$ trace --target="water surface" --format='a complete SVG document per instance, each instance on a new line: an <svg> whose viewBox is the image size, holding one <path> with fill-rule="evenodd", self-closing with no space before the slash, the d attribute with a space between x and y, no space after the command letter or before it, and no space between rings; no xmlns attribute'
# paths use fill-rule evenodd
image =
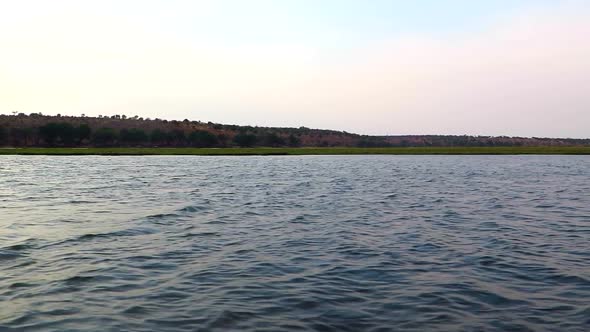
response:
<svg viewBox="0 0 590 332"><path fill-rule="evenodd" d="M51 157L1 156L0 161L0 331L581 331L587 332L590 325L590 156L313 156L291 157Z"/></svg>

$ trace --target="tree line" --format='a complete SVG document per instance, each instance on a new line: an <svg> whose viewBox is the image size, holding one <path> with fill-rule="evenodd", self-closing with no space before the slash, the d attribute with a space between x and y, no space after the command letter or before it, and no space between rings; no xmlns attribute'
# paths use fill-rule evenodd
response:
<svg viewBox="0 0 590 332"><path fill-rule="evenodd" d="M245 126L220 124L209 122L182 120L184 121L142 118L137 116L129 117L121 115L90 117L84 116L50 116L34 113L28 115L21 113L12 115L0 115L0 146L22 147L26 146L75 147L95 146L100 147L246 147L264 146L269 147L297 147L301 146L318 147L375 147L484 146L563 146L590 145L590 139L578 139L474 136L460 135L424 135L378 136L361 135L340 131L322 129Z"/></svg>
<svg viewBox="0 0 590 332"><path fill-rule="evenodd" d="M293 134L285 135L269 132L256 134L248 131L241 131L232 136L225 133L217 134L207 130L199 129L187 131L181 129L169 130L155 129L148 131L141 128L124 128L118 129L107 127L100 127L94 131L87 123L76 126L66 122L50 122L39 127L11 128L0 127L0 145L24 146L72 147L81 146L93 146L112 147L116 146L135 147L143 146L148 147L199 147L203 148L212 147L230 147L234 146L243 147L265 146L272 147L297 147L301 145L301 139Z"/></svg>

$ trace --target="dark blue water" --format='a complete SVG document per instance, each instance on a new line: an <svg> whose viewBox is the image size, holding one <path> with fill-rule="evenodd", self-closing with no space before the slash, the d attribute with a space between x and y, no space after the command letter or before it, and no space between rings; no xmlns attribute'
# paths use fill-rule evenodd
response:
<svg viewBox="0 0 590 332"><path fill-rule="evenodd" d="M590 156L437 156L179 157L10 157L0 157L0 331L581 331L590 331Z"/></svg>

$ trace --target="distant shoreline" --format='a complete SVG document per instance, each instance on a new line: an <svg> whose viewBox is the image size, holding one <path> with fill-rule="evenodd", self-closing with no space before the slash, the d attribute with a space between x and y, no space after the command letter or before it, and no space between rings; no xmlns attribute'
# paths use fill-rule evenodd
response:
<svg viewBox="0 0 590 332"><path fill-rule="evenodd" d="M326 129L244 126L185 120L181 121L160 119L150 119L137 116L129 117L121 115L90 117L82 116L49 116L38 113L24 114L0 115L0 146L28 148L51 147L113 147L126 148L133 147L156 148L262 148L266 147L283 148L305 148L316 149L320 147L330 148L345 147L363 149L344 152L340 150L321 150L330 155L337 151L347 154L366 154L364 148L407 148L411 147L429 149L433 147L513 147L519 149L523 147L590 147L590 139L532 137L445 135L403 135L373 136ZM251 152L224 150L226 154L260 154L261 150ZM408 154L407 149L402 150L382 150L389 154ZM177 154L158 149L157 152L143 152L139 154ZM421 150L418 154L440 154L440 151ZM285 154L304 154L300 151L288 150ZM200 150L184 154L205 154ZM116 154L138 154L134 152L122 153L120 149ZM308 150L305 154L322 154ZM475 153L488 154L487 150ZM521 153L517 151L508 153Z"/></svg>
<svg viewBox="0 0 590 332"><path fill-rule="evenodd" d="M548 155L590 155L590 146L559 147L545 146L538 147L400 147L366 148L338 147L320 148L309 147L295 148L266 148L262 147L250 148L121 148L117 147L111 148L0 148L0 155L90 155L123 156L166 155L224 156L271 155L521 155L525 154Z"/></svg>

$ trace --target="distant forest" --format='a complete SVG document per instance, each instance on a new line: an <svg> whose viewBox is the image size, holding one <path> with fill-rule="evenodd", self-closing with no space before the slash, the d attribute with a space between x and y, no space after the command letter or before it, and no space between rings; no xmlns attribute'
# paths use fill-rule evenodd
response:
<svg viewBox="0 0 590 332"><path fill-rule="evenodd" d="M12 115L0 115L0 146L9 147L189 147L367 147L413 147L436 146L573 146L590 145L590 139L572 139L474 136L431 135L371 136L354 134L341 131L314 129L304 127L292 128L242 126L185 120L181 121L143 118L138 116L129 117L121 115L90 117L84 116L49 116L38 113L26 114L21 113Z"/></svg>

